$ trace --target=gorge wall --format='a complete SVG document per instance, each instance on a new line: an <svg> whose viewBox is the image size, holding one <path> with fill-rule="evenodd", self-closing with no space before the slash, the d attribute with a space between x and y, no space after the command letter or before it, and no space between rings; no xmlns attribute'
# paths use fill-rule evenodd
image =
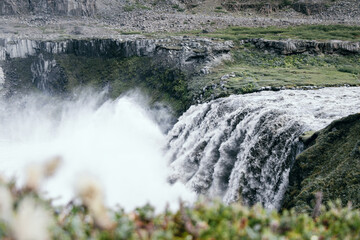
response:
<svg viewBox="0 0 360 240"><path fill-rule="evenodd" d="M285 55L306 53L311 54L340 54L344 55L351 54L360 54L360 42L343 41L337 40L326 41L304 40L296 40L292 39L282 40L253 39L252 39L244 40L244 43L249 42L253 43L257 48Z"/></svg>
<svg viewBox="0 0 360 240"><path fill-rule="evenodd" d="M96 12L96 0L33 0L25 1L21 0L2 0L0 3L0 15L15 15L38 14L51 14L63 16L93 16Z"/></svg>
<svg viewBox="0 0 360 240"><path fill-rule="evenodd" d="M3 73L3 94L8 95L33 88L48 91L52 93L68 91L77 86L86 86L90 81L99 88L109 87L115 97L130 87L130 82L135 81L132 87L140 87L145 84L150 89L158 89L159 91L156 95L168 94L167 98L184 100L179 105L182 109L190 103L185 101L186 91L186 78L194 74L204 74L208 68L219 63L225 59L231 59L229 54L233 42L218 42L200 38L194 39L183 37L177 37L158 39L138 38L130 37L123 39L96 39L84 40L72 39L60 41L55 41L20 39L0 39L0 67Z"/></svg>

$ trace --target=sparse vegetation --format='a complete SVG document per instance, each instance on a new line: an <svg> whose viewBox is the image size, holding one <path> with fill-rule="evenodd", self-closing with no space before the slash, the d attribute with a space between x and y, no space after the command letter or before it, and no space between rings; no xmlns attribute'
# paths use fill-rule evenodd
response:
<svg viewBox="0 0 360 240"><path fill-rule="evenodd" d="M125 5L123 8L124 11L126 12L130 12L134 10L135 10L135 6L133 5Z"/></svg>
<svg viewBox="0 0 360 240"><path fill-rule="evenodd" d="M206 36L211 37L215 37L227 40L238 40L254 38L261 38L278 40L291 38L292 39L319 40L329 40L334 39L339 40L360 41L360 26L329 25L301 25L299 26L293 26L284 28L272 26L268 27L257 27L253 28L245 27L231 27L206 34ZM200 31L194 31L190 34L204 34Z"/></svg>
<svg viewBox="0 0 360 240"><path fill-rule="evenodd" d="M186 10L182 8L178 5L173 5L172 8L177 10L179 12L183 12Z"/></svg>
<svg viewBox="0 0 360 240"><path fill-rule="evenodd" d="M137 1L137 2L133 4L129 4L124 6L123 9L126 12L130 12L136 10L150 10L152 9L144 5Z"/></svg>
<svg viewBox="0 0 360 240"><path fill-rule="evenodd" d="M352 56L326 55L319 56L298 54L299 55L280 55L273 53L266 53L257 49L252 44L248 44L233 50L233 61L230 61L213 69L211 74L199 77L195 77L189 84L191 92L198 92L204 88L203 84L210 86L215 85L220 86L222 81L225 88L208 88L204 94L205 100L215 97L252 92L257 91L263 87L269 87L273 89L278 89L282 87L291 88L305 86L322 87L327 86L360 85L360 79L359 68L360 56L356 55ZM221 80L222 77L229 74L234 76Z"/></svg>

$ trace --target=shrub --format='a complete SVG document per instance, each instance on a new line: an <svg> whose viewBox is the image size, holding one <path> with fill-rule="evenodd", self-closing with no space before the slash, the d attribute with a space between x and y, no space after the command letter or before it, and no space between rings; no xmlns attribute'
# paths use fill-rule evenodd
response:
<svg viewBox="0 0 360 240"><path fill-rule="evenodd" d="M342 67L338 68L338 71L343 72L355 74L360 74L360 68L354 66L346 65L344 66L340 66Z"/></svg>
<svg viewBox="0 0 360 240"><path fill-rule="evenodd" d="M106 209L104 205L102 189L95 179L85 178L77 182L77 198L66 206L58 207L53 207L50 200L42 199L38 193L38 188L27 188L28 183L23 187L17 187L16 183L0 181L0 239L109 239L247 239L357 239L360 234L360 211L351 209L351 207L341 207L341 202L329 203L327 207L318 205L317 215L299 214L292 210L285 210L281 212L265 209L259 205L248 207L238 204L227 205L217 201L207 201L201 200L191 205L180 202L178 210L174 211L167 209L163 212L158 212L149 204L126 213L123 209ZM53 160L44 165L53 165Z"/></svg>

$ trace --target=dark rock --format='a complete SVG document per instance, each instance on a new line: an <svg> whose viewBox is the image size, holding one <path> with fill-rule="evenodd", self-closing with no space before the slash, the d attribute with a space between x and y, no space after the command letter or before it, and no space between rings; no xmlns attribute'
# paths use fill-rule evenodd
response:
<svg viewBox="0 0 360 240"><path fill-rule="evenodd" d="M63 16L93 16L96 12L96 0L31 0L27 1L19 0L2 0L0 3L0 15L11 15L34 14L51 14Z"/></svg>
<svg viewBox="0 0 360 240"><path fill-rule="evenodd" d="M277 40L255 39L250 40L257 48L269 51L273 51L280 54L286 55L303 53L320 54L331 54L335 53L340 54L356 54L360 53L360 42L354 42L346 41L334 40L323 42L312 40L295 40L291 39L285 40Z"/></svg>

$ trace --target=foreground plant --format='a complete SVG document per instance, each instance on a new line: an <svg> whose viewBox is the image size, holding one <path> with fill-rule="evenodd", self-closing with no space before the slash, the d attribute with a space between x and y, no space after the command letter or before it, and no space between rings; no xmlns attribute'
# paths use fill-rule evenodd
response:
<svg viewBox="0 0 360 240"><path fill-rule="evenodd" d="M78 197L65 206L54 207L51 202L40 197L37 191L39 185L35 188L29 188L28 184L19 188L12 182L0 181L0 239L12 240L17 239L21 240L72 239L312 239L357 239L360 235L360 210L352 210L350 206L343 208L339 202L329 204L325 207L318 202L313 215L297 213L293 210L280 212L267 210L259 205L247 207L240 204L226 205L217 201L200 201L192 205L181 202L177 211L171 211L167 208L162 212L158 212L150 205L146 205L131 212L126 212L122 209L107 209L104 204L104 197L100 185L93 179L89 177L79 179L77 190Z"/></svg>

